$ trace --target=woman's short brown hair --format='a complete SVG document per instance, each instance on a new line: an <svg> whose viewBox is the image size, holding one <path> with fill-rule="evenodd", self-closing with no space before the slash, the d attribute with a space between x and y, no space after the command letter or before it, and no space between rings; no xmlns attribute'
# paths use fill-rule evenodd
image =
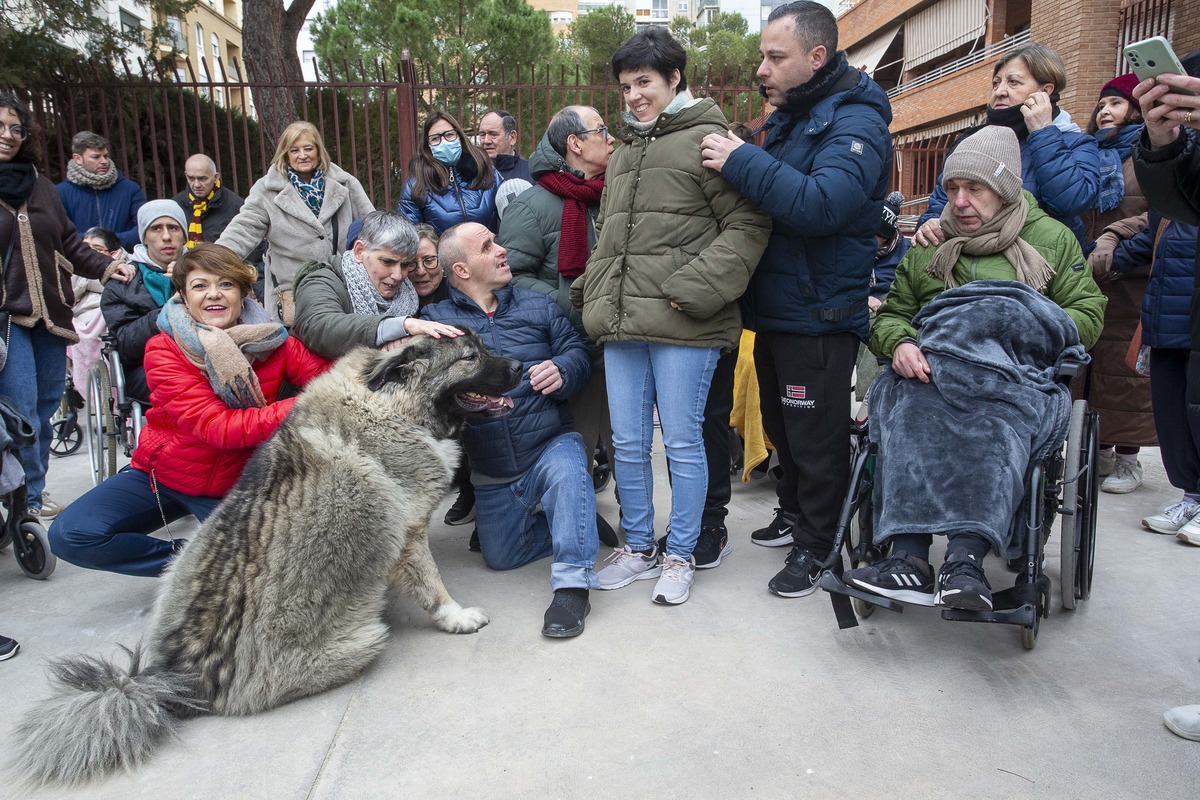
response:
<svg viewBox="0 0 1200 800"><path fill-rule="evenodd" d="M280 137L271 164L281 173L286 176L289 165L288 151L302 135L309 135L317 149L319 159L318 168L328 171L331 161L320 132L312 123L305 121L298 121L290 124L283 132Z"/></svg>
<svg viewBox="0 0 1200 800"><path fill-rule="evenodd" d="M1018 59L1022 61L1037 84L1052 84L1055 92L1061 93L1067 87L1067 78L1064 64L1058 53L1052 48L1036 43L1032 43L1006 53L993 69L993 79L1006 64Z"/></svg>
<svg viewBox="0 0 1200 800"><path fill-rule="evenodd" d="M257 275L256 269L242 261L227 247L213 243L197 243L193 249L187 250L177 259L172 271L172 285L181 297L186 296L186 284L188 275L194 270L202 269L220 277L232 280L238 287L244 298L252 294Z"/></svg>

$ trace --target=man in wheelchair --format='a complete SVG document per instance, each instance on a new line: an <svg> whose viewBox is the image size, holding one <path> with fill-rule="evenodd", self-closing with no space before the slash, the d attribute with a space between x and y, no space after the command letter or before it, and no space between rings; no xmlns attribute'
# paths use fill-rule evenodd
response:
<svg viewBox="0 0 1200 800"><path fill-rule="evenodd" d="M874 323L870 349L891 362L870 388L871 438L878 448L875 476L876 546L891 545L890 557L845 572L844 583L894 600L974 611L992 611L991 589L981 565L989 550L1011 559L1022 552L1021 541L1012 541L1013 518L1023 498L1027 465L1064 441L1072 403L1067 388L1056 379L1056 367L1068 360L1086 361L1086 351L1099 337L1106 300L1096 285L1072 231L1043 212L1022 185L1020 149L1012 129L990 126L964 139L947 158L942 182L949 198L940 220L944 238L937 246L911 248L899 266L894 284ZM933 534L948 536L945 562L935 580L929 558Z"/></svg>

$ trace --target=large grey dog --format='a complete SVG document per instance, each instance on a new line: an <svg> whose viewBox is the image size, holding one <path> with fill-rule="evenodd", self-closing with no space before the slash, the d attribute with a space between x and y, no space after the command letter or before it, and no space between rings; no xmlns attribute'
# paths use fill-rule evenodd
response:
<svg viewBox="0 0 1200 800"><path fill-rule="evenodd" d="M283 424L252 458L238 482L163 576L150 632L127 668L85 655L52 664L57 695L35 707L18 727L13 768L29 785L77 783L142 761L164 737L172 735L179 718L204 713L239 715L259 712L339 685L357 676L384 647L389 630L382 620L388 587L396 586L413 596L443 631L473 633L490 621L481 608L463 608L447 594L427 544L427 520L447 491L461 455L456 437L467 413L501 414L512 406L505 394L520 380L520 363L492 355L472 333L453 339L418 337L393 353L356 349L308 386Z"/></svg>

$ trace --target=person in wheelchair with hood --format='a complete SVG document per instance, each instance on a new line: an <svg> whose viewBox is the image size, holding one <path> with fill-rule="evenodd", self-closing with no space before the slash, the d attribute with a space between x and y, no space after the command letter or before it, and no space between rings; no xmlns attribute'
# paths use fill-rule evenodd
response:
<svg viewBox="0 0 1200 800"><path fill-rule="evenodd" d="M1010 559L1021 555L1023 543L1015 540L1013 519L1024 497L1026 466L1063 442L1071 410L1070 394L1058 375L1063 362L1087 360L1086 351L1099 337L1106 300L1095 283L1073 232L1041 210L1030 193L1022 189L1019 141L1010 129L990 125L967 137L947 157L942 181L949 198L940 219L947 238L937 246L912 247L899 265L892 288L873 325L870 346L877 355L892 361L870 388L871 438L879 452L875 475L875 545L888 557L845 572L845 584L894 600L971 611L992 611L992 593L981 564L990 550ZM932 535L948 536L945 561L935 580L930 558Z"/></svg>

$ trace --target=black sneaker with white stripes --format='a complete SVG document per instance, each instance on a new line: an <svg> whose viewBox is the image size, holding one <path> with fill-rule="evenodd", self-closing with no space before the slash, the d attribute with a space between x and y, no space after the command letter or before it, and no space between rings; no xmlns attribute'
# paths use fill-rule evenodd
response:
<svg viewBox="0 0 1200 800"><path fill-rule="evenodd" d="M935 603L934 581L931 567L920 560L899 551L892 556L867 566L849 570L843 575L845 583L881 596L903 602L932 607Z"/></svg>

